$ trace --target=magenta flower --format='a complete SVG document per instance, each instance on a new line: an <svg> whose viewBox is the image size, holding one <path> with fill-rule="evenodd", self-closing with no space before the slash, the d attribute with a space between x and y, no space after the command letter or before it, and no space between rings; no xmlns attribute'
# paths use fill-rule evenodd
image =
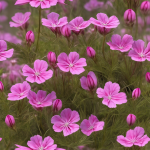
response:
<svg viewBox="0 0 150 150"><path fill-rule="evenodd" d="M91 47L88 46L86 50L87 51L87 55L91 58L95 58L96 54L95 50Z"/></svg>
<svg viewBox="0 0 150 150"><path fill-rule="evenodd" d="M91 17L90 20L91 23L97 26L108 28L116 28L120 23L117 17L115 16L111 16L109 19L108 16L106 14L102 13L98 13L97 15L97 19L99 20L97 20Z"/></svg>
<svg viewBox="0 0 150 150"><path fill-rule="evenodd" d="M30 46L32 45L33 42L34 44L35 38L33 31L32 32L31 30L27 32L26 35L26 41L29 47Z"/></svg>
<svg viewBox="0 0 150 150"><path fill-rule="evenodd" d="M135 100L140 97L141 93L141 92L140 88L137 88L133 90L132 94L132 98Z"/></svg>
<svg viewBox="0 0 150 150"><path fill-rule="evenodd" d="M79 54L76 52L70 52L69 56L67 56L67 54L63 52L63 53L60 54L57 59L58 63L57 64L60 69L61 70L65 72L69 72L69 70L72 74L76 74L78 75L85 71L86 70L82 67L87 66L86 61L86 59L84 58L80 58L79 60Z"/></svg>
<svg viewBox="0 0 150 150"><path fill-rule="evenodd" d="M32 1L33 0L17 0L15 4L16 5L21 5L26 4Z"/></svg>
<svg viewBox="0 0 150 150"><path fill-rule="evenodd" d="M1 13L3 9L4 10L8 5L8 3L4 1L0 1L0 11Z"/></svg>
<svg viewBox="0 0 150 150"><path fill-rule="evenodd" d="M133 147L131 146L136 145L142 147L146 145L150 140L150 138L146 135L144 135L144 129L141 127L135 127L134 130L131 129L127 131L126 136L125 138L123 135L121 135L117 136L117 142L124 146L125 147Z"/></svg>
<svg viewBox="0 0 150 150"><path fill-rule="evenodd" d="M2 138L0 138L0 141L2 141Z"/></svg>
<svg viewBox="0 0 150 150"><path fill-rule="evenodd" d="M31 136L30 141L27 142L27 144L29 147L30 148L22 146L15 144L18 148L15 148L15 150L54 150L58 147L56 146L58 145L54 144L54 140L49 136L48 136L42 140L42 136L38 135L36 135L32 137Z"/></svg>
<svg viewBox="0 0 150 150"><path fill-rule="evenodd" d="M1 80L0 83L0 92L3 92L4 90L4 86Z"/></svg>
<svg viewBox="0 0 150 150"><path fill-rule="evenodd" d="M135 40L132 46L133 49L129 51L128 56L131 57L132 60L141 62L146 60L146 58L149 62L150 60L150 41L148 44L146 48L144 48L144 41L140 40L137 40L136 42Z"/></svg>
<svg viewBox="0 0 150 150"><path fill-rule="evenodd" d="M96 93L99 95L96 95L100 98L104 98L103 99L102 103L105 105L106 105L110 108L115 108L117 107L116 104L120 104L119 105L127 102L127 97L125 93L121 92L119 94L120 88L119 84L115 83L113 83L110 81L106 83L104 87L104 89L100 88L98 88Z"/></svg>
<svg viewBox="0 0 150 150"><path fill-rule="evenodd" d="M136 19L136 15L134 11L131 9L127 9L124 13L124 19L127 25L132 26L133 26L134 23Z"/></svg>
<svg viewBox="0 0 150 150"><path fill-rule="evenodd" d="M84 19L83 18L79 16L80 17L77 17L71 21L70 21L68 25L69 25L70 31L71 29L74 33L79 34L80 32L91 24L90 21L84 21Z"/></svg>
<svg viewBox="0 0 150 150"><path fill-rule="evenodd" d="M79 130L79 125L74 123L78 122L80 119L80 117L77 111L73 110L73 111L69 108L65 108L67 109L62 110L61 114L59 115L61 116L57 115L56 115L51 118L51 122L53 125L54 123L53 128L55 132L59 132L63 131L63 135L66 136L67 136Z"/></svg>
<svg viewBox="0 0 150 150"><path fill-rule="evenodd" d="M107 42L107 43L110 47L111 50L118 50L122 52L126 52L130 50L132 47L133 41L134 43L132 36L127 34L124 35L121 41L121 36L117 34L113 34L111 38L112 42Z"/></svg>
<svg viewBox="0 0 150 150"><path fill-rule="evenodd" d="M30 17L31 13L32 12L26 12L25 14L21 13L16 13L15 16L14 15L11 19L15 22L9 22L11 28L12 27L20 27L22 29L27 29L28 25L28 21Z"/></svg>
<svg viewBox="0 0 150 150"><path fill-rule="evenodd" d="M7 51L6 52L7 48L7 44L4 40L0 40L0 61L3 61L7 59L5 58L9 58L12 57L14 49L11 49Z"/></svg>
<svg viewBox="0 0 150 150"><path fill-rule="evenodd" d="M8 97L7 100L16 101L16 100L20 100L26 97L27 97L28 93L31 88L29 84L29 82L28 84L25 80L23 83L18 83L12 86L10 90L11 92L12 93L8 93Z"/></svg>
<svg viewBox="0 0 150 150"><path fill-rule="evenodd" d="M22 70L23 72L23 76L29 76L25 79L28 81L32 83L36 82L36 83L40 84L51 78L53 74L53 71L51 70L46 71L48 67L48 65L46 61L42 60L39 60L39 59L35 61L34 64L34 69L31 68L27 65L24 66Z"/></svg>
<svg viewBox="0 0 150 150"><path fill-rule="evenodd" d="M37 94L34 92L30 90L27 97L29 99L29 103L34 107L38 109L39 108L43 109L41 108L46 107L47 107L52 105L52 101L56 99L56 93L53 91L49 94L46 96L46 91L40 90L37 92Z"/></svg>
<svg viewBox="0 0 150 150"><path fill-rule="evenodd" d="M135 123L136 119L136 116L133 114L129 114L126 119L127 122L129 126L131 126Z"/></svg>
<svg viewBox="0 0 150 150"><path fill-rule="evenodd" d="M8 127L13 128L14 128L15 124L15 120L13 116L11 115L7 115L5 119L5 122Z"/></svg>
<svg viewBox="0 0 150 150"><path fill-rule="evenodd" d="M81 122L80 126L82 133L88 136L90 136L92 132L103 130L104 122L105 121L99 121L96 116L95 116L91 114L91 117L90 115L89 120L85 119Z"/></svg>
<svg viewBox="0 0 150 150"><path fill-rule="evenodd" d="M150 72L147 72L145 76L146 79L149 84L150 82Z"/></svg>
<svg viewBox="0 0 150 150"><path fill-rule="evenodd" d="M52 108L53 106L53 112L55 112L59 111L62 107L62 101L60 99L56 99L53 103Z"/></svg>
<svg viewBox="0 0 150 150"><path fill-rule="evenodd" d="M59 19L57 18L59 18L59 14L55 13L56 12L51 12L51 13L47 15L47 18L49 19L44 19L43 17L42 21L42 25L43 25L49 28L52 32L56 33L58 29L56 28L59 28L67 24L68 23L67 18L68 17L63 17Z"/></svg>

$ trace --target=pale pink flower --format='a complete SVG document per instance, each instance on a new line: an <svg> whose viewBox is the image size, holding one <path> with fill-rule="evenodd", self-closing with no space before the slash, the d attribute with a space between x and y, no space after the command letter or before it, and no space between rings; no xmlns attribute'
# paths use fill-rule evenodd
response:
<svg viewBox="0 0 150 150"><path fill-rule="evenodd" d="M99 95L96 95L100 98L104 98L103 99L102 103L105 105L106 105L110 108L115 108L117 107L116 104L120 104L119 105L127 102L127 97L125 93L124 92L120 92L119 94L120 88L120 87L118 83L113 83L110 81L106 83L104 87L104 89L100 88L98 88L96 93Z"/></svg>
<svg viewBox="0 0 150 150"><path fill-rule="evenodd" d="M88 136L90 136L92 132L103 130L104 122L105 121L99 121L96 116L95 116L91 114L91 117L90 115L89 120L85 119L81 122L80 126L82 133Z"/></svg>
<svg viewBox="0 0 150 150"><path fill-rule="evenodd" d="M121 36L117 34L113 34L111 38L112 42L107 42L107 43L110 47L111 50L118 50L122 52L126 52L130 50L132 47L132 45L134 41L133 42L133 37L131 35L125 34L121 40Z"/></svg>
<svg viewBox="0 0 150 150"><path fill-rule="evenodd" d="M21 13L16 13L15 16L14 15L11 19L15 22L9 22L11 28L12 27L20 27L22 29L27 29L28 25L28 21L30 17L31 13L32 12L26 12L25 14Z"/></svg>
<svg viewBox="0 0 150 150"><path fill-rule="evenodd" d="M135 127L134 130L131 129L127 131L126 136L125 138L123 135L121 135L117 136L117 142L124 146L125 147L132 147L134 145L138 145L136 146L142 147L146 145L150 140L150 138L146 135L144 135L144 129L141 127Z"/></svg>
<svg viewBox="0 0 150 150"><path fill-rule="evenodd" d="M27 97L29 99L29 103L34 107L36 108L40 108L47 107L52 105L52 101L56 99L56 93L53 91L49 94L46 96L47 92L42 90L39 90L37 93L37 94L34 92L30 90Z"/></svg>
<svg viewBox="0 0 150 150"><path fill-rule="evenodd" d="M59 132L63 131L63 135L66 136L67 136L79 130L79 125L74 123L78 122L80 119L80 117L77 111L73 110L73 111L69 108L64 109L61 113L60 116L58 115L53 116L51 119L51 123L54 124L53 127L53 128L55 132Z"/></svg>
<svg viewBox="0 0 150 150"><path fill-rule="evenodd" d="M117 17L115 16L111 16L109 19L108 16L106 14L102 13L98 13L97 15L97 19L99 20L97 20L91 17L90 20L91 23L97 26L108 28L116 28L120 23Z"/></svg>
<svg viewBox="0 0 150 150"><path fill-rule="evenodd" d="M0 1L0 12L5 9L8 5L8 3L4 1Z"/></svg>
<svg viewBox="0 0 150 150"><path fill-rule="evenodd" d="M54 140L49 136L45 137L43 141L42 138L42 136L38 135L36 135L32 137L31 136L30 141L27 142L28 147L26 147L15 144L18 148L15 148L15 150L54 150L58 147L56 146L58 145L54 144Z"/></svg>
<svg viewBox="0 0 150 150"><path fill-rule="evenodd" d="M141 62L146 60L146 58L149 62L150 60L150 41L145 49L144 44L146 43L142 40L137 40L136 42L135 40L132 46L133 49L129 51L128 56L131 57L132 60Z"/></svg>
<svg viewBox="0 0 150 150"><path fill-rule="evenodd" d="M27 97L28 93L31 88L29 84L29 82L28 84L25 80L23 83L18 83L12 86L10 90L11 92L12 93L8 93L8 97L7 100L16 101L16 100L20 100L26 97Z"/></svg>
<svg viewBox="0 0 150 150"><path fill-rule="evenodd" d="M67 54L63 52L63 53L60 54L57 59L58 63L57 64L60 69L61 70L65 72L69 72L69 70L72 74L76 74L78 75L85 71L86 70L82 67L87 66L86 61L86 59L84 58L80 58L79 60L79 54L76 52L70 52L69 56L67 56Z"/></svg>
<svg viewBox="0 0 150 150"><path fill-rule="evenodd" d="M9 58L12 57L14 49L13 48L7 51L6 52L7 48L7 44L4 40L0 40L0 61L3 61L7 59L5 58Z"/></svg>
<svg viewBox="0 0 150 150"><path fill-rule="evenodd" d="M39 60L39 59L35 61L34 64L34 69L31 68L27 65L24 66L22 70L23 72L23 76L29 76L25 79L28 81L32 83L36 82L36 83L40 84L51 78L53 74L53 71L51 70L46 71L48 67L48 65L46 61L42 60Z"/></svg>

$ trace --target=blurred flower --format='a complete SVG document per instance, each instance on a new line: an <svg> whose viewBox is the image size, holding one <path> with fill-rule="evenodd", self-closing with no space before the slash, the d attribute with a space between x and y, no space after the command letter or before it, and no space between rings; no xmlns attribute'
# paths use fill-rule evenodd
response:
<svg viewBox="0 0 150 150"><path fill-rule="evenodd" d="M149 84L150 82L150 72L147 72L145 76L146 79Z"/></svg>
<svg viewBox="0 0 150 150"><path fill-rule="evenodd" d="M135 123L136 119L136 116L134 114L130 114L128 115L126 120L129 126L131 126Z"/></svg>
<svg viewBox="0 0 150 150"><path fill-rule="evenodd" d="M7 59L5 58L9 58L12 57L14 49L13 48L7 51L6 52L7 48L7 44L4 40L0 40L0 61L3 61Z"/></svg>
<svg viewBox="0 0 150 150"><path fill-rule="evenodd" d="M34 69L31 68L27 65L24 66L22 70L23 72L23 76L29 76L25 79L28 81L32 83L36 82L36 83L40 84L51 78L53 74L53 71L51 70L46 71L48 67L48 65L46 61L37 59L36 61L35 59L34 65Z"/></svg>
<svg viewBox="0 0 150 150"><path fill-rule="evenodd" d="M53 112L55 112L59 111L62 107L62 101L60 99L56 99L53 103L52 107L53 105Z"/></svg>
<svg viewBox="0 0 150 150"><path fill-rule="evenodd" d="M149 62L150 60L150 44L149 42L145 50L144 45L144 41L142 40L137 40L136 42L135 40L132 46L133 49L129 51L128 56L131 57L132 60L141 62L146 60L146 58Z"/></svg>
<svg viewBox="0 0 150 150"><path fill-rule="evenodd" d="M74 123L78 122L80 119L80 117L77 111L73 110L73 111L69 108L65 108L67 109L62 110L61 114L59 115L61 116L57 115L56 115L51 118L51 122L53 125L54 123L53 128L55 132L59 132L63 131L63 135L66 136L67 136L79 130L79 125Z"/></svg>
<svg viewBox="0 0 150 150"><path fill-rule="evenodd" d="M16 101L16 100L20 100L26 97L27 97L28 93L31 88L29 84L29 82L28 84L25 80L23 83L18 83L12 86L10 90L11 92L12 93L8 93L8 97L7 100Z"/></svg>
<svg viewBox="0 0 150 150"><path fill-rule="evenodd" d="M67 54L63 52L63 53L60 54L57 59L58 63L57 64L60 69L61 70L65 72L69 72L70 71L72 75L76 74L78 75L85 71L86 70L82 67L87 66L86 61L86 59L84 58L80 58L79 60L79 54L76 52L70 52L69 56L67 56Z"/></svg>
<svg viewBox="0 0 150 150"><path fill-rule="evenodd" d="M0 15L0 22L3 22L7 20L7 16L3 15Z"/></svg>
<svg viewBox="0 0 150 150"><path fill-rule="evenodd" d="M0 138L0 141L2 141L2 138Z"/></svg>
<svg viewBox="0 0 150 150"><path fill-rule="evenodd" d="M137 88L133 90L132 94L132 98L135 99L139 98L141 94L141 92L140 88Z"/></svg>
<svg viewBox="0 0 150 150"><path fill-rule="evenodd" d="M90 136L92 132L103 130L104 122L105 121L99 121L96 116L95 116L91 114L91 117L90 115L89 120L85 119L81 122L80 126L81 130L82 133L88 136Z"/></svg>
<svg viewBox="0 0 150 150"><path fill-rule="evenodd" d="M4 86L2 82L0 80L0 91L2 92L4 90Z"/></svg>
<svg viewBox="0 0 150 150"><path fill-rule="evenodd" d="M1 13L3 9L4 10L8 5L8 3L4 1L0 1L0 11Z"/></svg>
<svg viewBox="0 0 150 150"><path fill-rule="evenodd" d="M104 98L103 99L102 103L110 108L114 108L118 107L115 105L117 104L119 105L127 102L127 97L125 93L124 92L120 92L119 94L120 88L120 87L118 83L113 83L110 81L106 83L104 87L104 89L100 88L98 88L96 93L99 95L96 95L100 98Z"/></svg>
<svg viewBox="0 0 150 150"><path fill-rule="evenodd" d="M87 51L87 55L91 58L95 58L96 54L95 50L91 47L88 46L86 50Z"/></svg>
<svg viewBox="0 0 150 150"><path fill-rule="evenodd" d="M132 45L134 41L133 42L133 37L131 35L125 34L122 39L121 41L121 36L117 34L113 34L111 38L112 42L107 42L108 46L109 45L111 50L118 50L122 52L126 52L130 50L132 47Z"/></svg>
<svg viewBox="0 0 150 150"><path fill-rule="evenodd" d="M97 79L95 74L93 73L95 72L90 71L87 76L87 78L84 76L80 78L81 86L82 88L89 91L93 91L97 86Z"/></svg>
<svg viewBox="0 0 150 150"><path fill-rule="evenodd" d="M5 122L8 127L13 128L14 128L15 124L15 120L13 116L11 115L7 115L5 119Z"/></svg>
<svg viewBox="0 0 150 150"><path fill-rule="evenodd" d="M144 1L143 3L142 1L140 8L142 13L146 15L146 13L147 15L150 10L150 2L148 1Z"/></svg>
<svg viewBox="0 0 150 150"><path fill-rule="evenodd" d="M32 32L31 30L27 32L26 35L26 42L27 42L30 47L33 42L34 44L35 39L33 31Z"/></svg>
<svg viewBox="0 0 150 150"><path fill-rule="evenodd" d="M134 145L141 147L145 146L150 140L150 138L146 135L144 135L144 129L141 127L135 127L134 130L131 129L127 131L126 136L125 138L123 135L121 135L117 136L117 142L124 146L125 147L132 147Z"/></svg>
<svg viewBox="0 0 150 150"><path fill-rule="evenodd" d="M11 19L15 22L9 22L11 28L12 27L20 27L20 29L27 29L28 27L28 21L30 17L31 13L32 12L26 12L25 14L21 13L16 13L15 16L14 15Z"/></svg>

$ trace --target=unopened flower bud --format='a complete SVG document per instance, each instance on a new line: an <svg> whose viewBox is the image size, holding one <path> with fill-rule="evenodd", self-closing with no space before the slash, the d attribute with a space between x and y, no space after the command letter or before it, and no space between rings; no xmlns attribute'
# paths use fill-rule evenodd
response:
<svg viewBox="0 0 150 150"><path fill-rule="evenodd" d="M147 72L145 76L145 77L148 83L149 82L150 84L150 72Z"/></svg>
<svg viewBox="0 0 150 150"><path fill-rule="evenodd" d="M0 80L0 91L2 92L4 90L4 86L2 82Z"/></svg>
<svg viewBox="0 0 150 150"><path fill-rule="evenodd" d="M32 42L33 44L35 40L34 34L31 30L27 32L26 35L26 41L29 46L31 46Z"/></svg>
<svg viewBox="0 0 150 150"><path fill-rule="evenodd" d="M69 25L63 25L65 26L61 27L61 33L64 37L69 38L71 35L71 31L69 27L67 26Z"/></svg>
<svg viewBox="0 0 150 150"><path fill-rule="evenodd" d="M95 50L91 47L88 46L86 50L87 50L87 54L90 58L94 58L96 54Z"/></svg>
<svg viewBox="0 0 150 150"><path fill-rule="evenodd" d="M124 15L124 19L127 25L129 26L133 26L134 23L136 19L136 15L134 11L131 9L129 9L125 11Z"/></svg>
<svg viewBox="0 0 150 150"><path fill-rule="evenodd" d="M129 126L131 126L135 123L136 119L136 116L134 114L130 114L128 115L126 120Z"/></svg>
<svg viewBox="0 0 150 150"><path fill-rule="evenodd" d="M146 1L142 2L142 3L140 7L142 13L146 15L146 13L147 15L150 10L150 2L149 1Z"/></svg>
<svg viewBox="0 0 150 150"><path fill-rule="evenodd" d="M13 116L11 115L7 115L5 119L5 122L7 126L14 129L15 124L15 120Z"/></svg>
<svg viewBox="0 0 150 150"><path fill-rule="evenodd" d="M112 30L110 28L100 27L98 26L96 27L98 32L102 35L106 35Z"/></svg>
<svg viewBox="0 0 150 150"><path fill-rule="evenodd" d="M55 70L56 65L57 57L56 59L56 54L55 53L50 51L47 56L47 58L51 67L53 67Z"/></svg>
<svg viewBox="0 0 150 150"><path fill-rule="evenodd" d="M53 105L53 112L55 112L59 111L62 107L62 101L60 99L56 99L53 103L52 107Z"/></svg>
<svg viewBox="0 0 150 150"><path fill-rule="evenodd" d="M137 88L133 90L132 94L132 98L135 99L139 98L141 94L141 92L140 88Z"/></svg>
<svg viewBox="0 0 150 150"><path fill-rule="evenodd" d="M89 75L87 75L87 85L91 92L93 89L95 89L96 86L93 78Z"/></svg>

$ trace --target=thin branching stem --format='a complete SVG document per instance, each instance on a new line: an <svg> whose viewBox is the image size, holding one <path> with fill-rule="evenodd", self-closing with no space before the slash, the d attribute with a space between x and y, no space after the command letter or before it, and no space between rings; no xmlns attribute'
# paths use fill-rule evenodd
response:
<svg viewBox="0 0 150 150"><path fill-rule="evenodd" d="M105 38L106 40L105 36L103 36L103 40L102 51L103 56L106 62L106 60L104 51L105 47Z"/></svg>

